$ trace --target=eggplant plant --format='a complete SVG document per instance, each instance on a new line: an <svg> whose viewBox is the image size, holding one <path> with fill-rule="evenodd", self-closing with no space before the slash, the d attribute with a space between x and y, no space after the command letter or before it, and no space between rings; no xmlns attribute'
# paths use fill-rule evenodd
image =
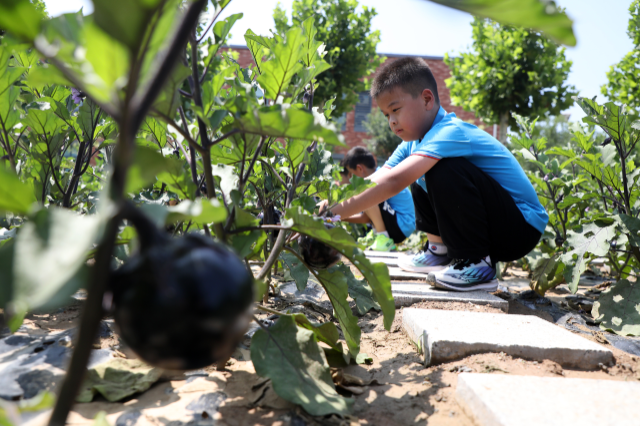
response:
<svg viewBox="0 0 640 426"><path fill-rule="evenodd" d="M516 118L523 132L512 140L514 153L531 166L526 172L550 218L547 228L538 247L526 257L533 273L532 288L541 295L565 281L571 292L576 293L580 277L594 258L603 258L616 282L612 287L604 292L594 306L593 315L603 328L623 335L640 335L640 288L636 283L637 274L640 269L640 240L638 236L640 229L640 195L638 162L640 135L639 118L634 110L610 102L602 105L591 99L577 98L578 103L587 115L583 120L585 126L578 124L572 126L572 138L566 146L558 146L547 149L545 139L532 137L535 123L518 116ZM597 136L596 127L600 128L604 135Z"/></svg>
<svg viewBox="0 0 640 426"><path fill-rule="evenodd" d="M381 308L387 330L396 314L386 265L371 263L351 236L339 224L326 227L324 219L314 216L317 197L336 203L371 186L361 178L342 188L336 184L338 170L325 146L344 144L330 121L332 100L313 108L317 76L329 68L312 19L268 38L249 31L244 35L256 65L244 69L223 46L239 14L217 19L230 0L206 1L159 0L126 2L94 0L95 12L87 17L77 12L42 21L28 1L3 4L3 10L25 25L10 26L0 46L0 154L6 166L0 168L0 211L4 213L0 250L0 301L12 332L19 327L26 312L60 305L80 287L88 290L74 352L49 424L62 426L79 390L98 324L110 308L124 341L143 359L155 365L187 369L225 361L257 308L280 315L275 325L255 332L250 353L257 373L272 380L276 393L316 415L348 412L353 400L339 396L332 383L328 360L364 362L360 350L360 330L347 298L355 299L359 314ZM265 306L272 272L286 269L301 290L312 276L327 291L338 323L313 324L303 315L274 312ZM360 281L343 262L331 266L318 258L323 250L306 251L298 238L332 252L332 262L348 259L365 277ZM223 328L211 330L212 322Z"/></svg>

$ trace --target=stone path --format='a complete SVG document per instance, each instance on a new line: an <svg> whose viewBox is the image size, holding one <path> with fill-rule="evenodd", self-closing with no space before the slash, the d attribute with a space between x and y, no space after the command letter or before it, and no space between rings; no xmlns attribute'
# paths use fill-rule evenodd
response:
<svg viewBox="0 0 640 426"><path fill-rule="evenodd" d="M640 422L640 383L616 381L569 378L560 378L463 373L458 376L456 398L467 415L474 419L475 423L481 426L637 426Z"/></svg>
<svg viewBox="0 0 640 426"><path fill-rule="evenodd" d="M607 365L613 364L613 354L610 350L537 317L528 315L507 315L488 313L418 309L407 309L403 310L403 327L409 336L419 347L424 354L425 366L460 359L473 354L491 352L503 352L510 355L538 361L548 359L567 367L574 367L586 369L596 369L600 363Z"/></svg>
<svg viewBox="0 0 640 426"><path fill-rule="evenodd" d="M481 305L488 305L502 310L507 313L509 305L507 301L493 295L484 291L460 292L447 291L436 289L427 284L400 282L392 282L392 293L396 303L396 307L405 306L421 301L458 302L469 303Z"/></svg>

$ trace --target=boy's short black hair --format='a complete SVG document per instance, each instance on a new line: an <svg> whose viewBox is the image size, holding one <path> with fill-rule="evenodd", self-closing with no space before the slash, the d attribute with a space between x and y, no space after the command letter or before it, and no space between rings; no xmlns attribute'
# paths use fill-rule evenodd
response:
<svg viewBox="0 0 640 426"><path fill-rule="evenodd" d="M348 152L340 163L343 167L351 169L356 169L357 165L361 164L365 167L369 169L375 169L376 165L376 160L374 156L370 151L363 147L357 146L348 151Z"/></svg>
<svg viewBox="0 0 640 426"><path fill-rule="evenodd" d="M370 92L371 96L375 99L383 92L396 88L400 88L411 95L414 99L420 95L424 89L428 89L432 91L438 104L440 103L436 81L431 70L423 59L415 57L407 57L398 59L383 66L382 68L374 78Z"/></svg>

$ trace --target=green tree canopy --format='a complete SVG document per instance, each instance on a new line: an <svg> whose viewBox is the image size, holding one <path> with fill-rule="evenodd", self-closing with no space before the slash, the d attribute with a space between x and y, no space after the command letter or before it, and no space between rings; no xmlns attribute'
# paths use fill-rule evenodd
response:
<svg viewBox="0 0 640 426"><path fill-rule="evenodd" d="M293 25L297 26L310 17L314 17L318 32L315 39L323 42L328 53L325 58L333 67L318 77L319 86L315 91L314 104L319 105L336 95L334 115L350 111L358 100L358 93L368 89L365 77L370 75L383 61L376 53L376 47L380 40L380 32L371 30L371 19L377 15L375 9L363 6L361 14L356 12L359 4L357 0L294 0L292 11L292 24L290 24L284 10L278 4L273 15L277 32L284 33Z"/></svg>
<svg viewBox="0 0 640 426"><path fill-rule="evenodd" d="M565 58L565 48L560 47L545 37L531 30L502 25L485 19L475 18L472 24L473 32L473 42L471 51L464 53L459 57L445 56L445 62L451 69L452 76L445 81L450 89L453 104L462 106L465 110L472 111L489 124L500 124L500 140L505 143L507 125L516 126L516 121L509 113L516 113L525 117L546 117L558 114L573 104L572 97L577 94L575 87L564 84L573 63Z"/></svg>
<svg viewBox="0 0 640 426"><path fill-rule="evenodd" d="M366 141L368 147L371 152L378 157L388 158L402 141L391 129L387 119L377 107L367 118L367 120L364 125L368 132L372 137Z"/></svg>
<svg viewBox="0 0 640 426"><path fill-rule="evenodd" d="M611 67L610 71L607 74L608 80L607 84L601 87L602 94L606 96L612 101L618 102L627 105L636 109L640 108L640 69L638 65L640 62L640 0L636 0L629 6L630 17L628 28L628 36L632 39L634 47L621 61Z"/></svg>

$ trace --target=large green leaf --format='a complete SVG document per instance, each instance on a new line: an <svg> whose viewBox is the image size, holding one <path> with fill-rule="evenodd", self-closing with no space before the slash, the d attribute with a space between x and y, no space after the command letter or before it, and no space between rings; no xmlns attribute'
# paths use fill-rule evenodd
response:
<svg viewBox="0 0 640 426"><path fill-rule="evenodd" d="M274 58L262 64L262 73L257 79L258 83L264 88L267 97L274 100L286 90L290 83L293 76L302 69L303 65L300 61L305 53L303 46L304 36L301 28L297 27L293 27L287 33L284 42L275 44L272 51Z"/></svg>
<svg viewBox="0 0 640 426"><path fill-rule="evenodd" d="M594 305L592 314L595 320L601 321L600 327L605 330L611 331L617 334L625 336L640 336L640 285L636 282L632 283L624 278L602 293L599 299Z"/></svg>
<svg viewBox="0 0 640 426"><path fill-rule="evenodd" d="M139 190L152 184L156 181L156 176L161 174L168 173L169 170L174 171L181 170L182 162L178 160L164 157L161 153L151 148L143 146L137 146L135 150L132 164L128 172L127 182L125 192L130 193L135 193Z"/></svg>
<svg viewBox="0 0 640 426"><path fill-rule="evenodd" d="M23 215L28 213L32 203L36 201L32 191L29 186L19 180L17 176L12 172L0 166L0 212L10 212Z"/></svg>
<svg viewBox="0 0 640 426"><path fill-rule="evenodd" d="M295 280L297 289L300 291L304 291L306 287L309 277L309 271L299 259L294 255L288 252L284 251L280 254L280 258L284 263L288 271L293 279Z"/></svg>
<svg viewBox="0 0 640 426"><path fill-rule="evenodd" d="M566 14L558 9L553 1L545 0L430 0L430 1L470 13L480 17L489 18L503 24L525 27L544 32L548 36L558 42L570 46L576 46L576 39L572 27L572 21Z"/></svg>
<svg viewBox="0 0 640 426"><path fill-rule="evenodd" d="M348 285L346 276L340 271L333 268L328 270L321 270L317 271L318 277L332 303L334 310L334 316L338 319L350 353L355 358L360 350L360 343L361 331L358 325L358 321L352 312L347 299L348 293Z"/></svg>
<svg viewBox="0 0 640 426"><path fill-rule="evenodd" d="M564 269L563 264L559 262L557 256L552 256L538 252L537 252L526 257L531 264L532 273L531 284L531 288L539 294L544 295L546 291L558 285L560 282L561 273Z"/></svg>
<svg viewBox="0 0 640 426"><path fill-rule="evenodd" d="M357 311L360 315L364 315L372 309L380 310L380 306L375 300L372 289L365 280L358 280L354 275L350 268L346 265L340 264L329 269L330 271L335 269L345 276L347 279L349 296L356 302Z"/></svg>
<svg viewBox="0 0 640 426"><path fill-rule="evenodd" d="M196 224L201 224L220 223L227 219L228 213L225 206L215 199L209 199L197 198L195 201L185 200L174 206L167 207L168 214L167 219L167 223L174 223L180 221L191 221Z"/></svg>
<svg viewBox="0 0 640 426"><path fill-rule="evenodd" d="M328 123L322 114L312 113L305 109L283 105L273 105L252 110L235 121L235 126L240 128L242 132L267 136L318 141L334 145L344 146L342 134L338 134L333 124Z"/></svg>
<svg viewBox="0 0 640 426"><path fill-rule="evenodd" d="M39 32L43 16L29 0L0 0L0 28L7 30L14 35L27 40L33 40Z"/></svg>
<svg viewBox="0 0 640 426"><path fill-rule="evenodd" d="M161 0L93 0L95 11L93 16L96 23L103 31L126 46L133 52L137 52L138 47L141 42L155 8L161 3Z"/></svg>
<svg viewBox="0 0 640 426"><path fill-rule="evenodd" d="M29 310L46 307L52 307L63 302L81 286L86 284L88 269L86 265L87 254L96 239L101 226L101 217L96 215L90 216L80 216L71 211L52 207L35 213L22 227L15 240L13 267L13 290L12 305L15 312L25 312Z"/></svg>
<svg viewBox="0 0 640 426"><path fill-rule="evenodd" d="M565 265L564 275L570 290L574 293L577 292L577 288L580 276L586 268L586 264L584 258L587 253L591 253L597 256L603 256L607 254L610 248L610 242L615 236L615 226L600 227L594 223L582 226L579 230L568 232L567 243L574 249L562 255L560 259ZM576 260L572 258L576 254Z"/></svg>
<svg viewBox="0 0 640 426"><path fill-rule="evenodd" d="M336 248L356 266L371 287L376 300L379 304L384 314L384 325L386 329L390 330L395 314L395 303L391 291L391 285L388 268L384 263L371 263L359 248L357 242L344 229L337 227L330 229L326 228L323 221L310 215L299 206L287 209L286 216L294 222L292 229L302 234L308 235L317 240Z"/></svg>
<svg viewBox="0 0 640 426"><path fill-rule="evenodd" d="M320 416L334 413L347 415L354 401L340 396L335 390L326 358L316 339L314 332L298 326L294 318L290 316L281 316L275 324L266 331L261 329L254 334L251 344L251 359L258 375L271 378L274 391L283 398L300 405L311 415Z"/></svg>

